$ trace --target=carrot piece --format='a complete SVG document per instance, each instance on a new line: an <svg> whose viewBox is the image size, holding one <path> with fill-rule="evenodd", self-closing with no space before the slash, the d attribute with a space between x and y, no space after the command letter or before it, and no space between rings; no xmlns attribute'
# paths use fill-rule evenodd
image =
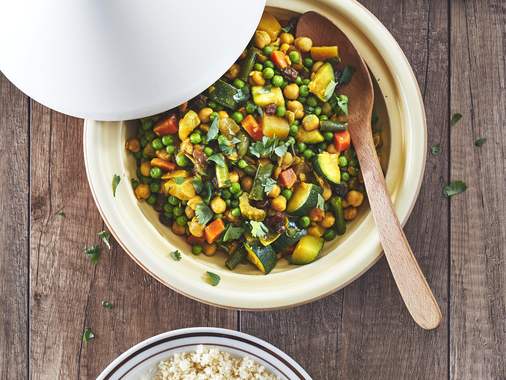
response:
<svg viewBox="0 0 506 380"><path fill-rule="evenodd" d="M176 134L178 131L178 121L176 116L175 115L171 115L167 117L158 122L153 130L158 136L163 136L171 134Z"/></svg>
<svg viewBox="0 0 506 380"><path fill-rule="evenodd" d="M204 232L205 237L208 244L212 244L219 236L225 229L224 223L223 223L222 219L217 219L205 227Z"/></svg>
<svg viewBox="0 0 506 380"><path fill-rule="evenodd" d="M176 164L172 162L167 161L159 158L153 158L150 163L152 167L157 167L163 170L167 171L171 171L175 169L176 168Z"/></svg>
<svg viewBox="0 0 506 380"><path fill-rule="evenodd" d="M262 128L256 120L252 115L248 115L247 117L242 120L241 124L242 126L250 136L253 140L258 141L262 139L263 135Z"/></svg>
<svg viewBox="0 0 506 380"><path fill-rule="evenodd" d="M288 64L285 53L279 50L272 51L271 58L273 62L278 68L283 69L287 68Z"/></svg>
<svg viewBox="0 0 506 380"><path fill-rule="evenodd" d="M279 181L282 186L288 188L292 188L295 183L297 179L297 177L293 169L289 169L284 171L280 173L279 177Z"/></svg>
<svg viewBox="0 0 506 380"><path fill-rule="evenodd" d="M342 152L346 150L350 147L351 143L351 138L350 133L346 130L347 131L336 132L334 135L334 144L338 152Z"/></svg>

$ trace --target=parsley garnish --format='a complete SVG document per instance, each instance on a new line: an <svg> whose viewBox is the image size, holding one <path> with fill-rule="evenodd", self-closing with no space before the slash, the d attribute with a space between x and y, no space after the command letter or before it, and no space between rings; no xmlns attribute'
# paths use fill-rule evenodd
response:
<svg viewBox="0 0 506 380"><path fill-rule="evenodd" d="M206 272L207 276L207 280L209 284L213 286L217 286L219 283L221 279L220 276L212 272L208 271Z"/></svg>
<svg viewBox="0 0 506 380"><path fill-rule="evenodd" d="M345 95L336 95L336 104L337 110L341 113L345 115L348 115L349 111L348 106L348 97Z"/></svg>
<svg viewBox="0 0 506 380"><path fill-rule="evenodd" d="M219 132L218 125L219 121L219 117L215 117L211 124L207 133L206 140L207 143L217 138Z"/></svg>
<svg viewBox="0 0 506 380"><path fill-rule="evenodd" d="M216 153L218 154L213 154L210 156L209 156L207 160L210 161L214 162L217 166L223 167L227 166L225 164L225 160L222 154Z"/></svg>
<svg viewBox="0 0 506 380"><path fill-rule="evenodd" d="M113 195L115 198L117 188L121 180L121 177L119 175L115 174L114 173L112 180L112 189Z"/></svg>
<svg viewBox="0 0 506 380"><path fill-rule="evenodd" d="M485 143L487 139L483 137L482 138L478 138L475 142L474 144L476 147L480 147Z"/></svg>
<svg viewBox="0 0 506 380"><path fill-rule="evenodd" d="M225 155L229 156L236 152L233 141L228 140L225 136L219 134L218 138L218 142L219 148Z"/></svg>
<svg viewBox="0 0 506 380"><path fill-rule="evenodd" d="M436 156L440 154L441 152L441 148L440 144L436 144L431 147L431 151L432 155Z"/></svg>
<svg viewBox="0 0 506 380"><path fill-rule="evenodd" d="M286 144L282 144L278 146L274 149L274 153L279 157L282 158L286 153L288 149L287 145Z"/></svg>
<svg viewBox="0 0 506 380"><path fill-rule="evenodd" d="M181 253L177 250L170 252L170 254L171 258L175 261L180 261L182 257L181 258Z"/></svg>
<svg viewBox="0 0 506 380"><path fill-rule="evenodd" d="M273 179L269 177L265 181L262 185L266 194L270 193L273 189L276 184L277 184L276 180Z"/></svg>
<svg viewBox="0 0 506 380"><path fill-rule="evenodd" d="M95 338L95 336L91 328L87 327L86 327L83 333L82 340L86 343Z"/></svg>
<svg viewBox="0 0 506 380"><path fill-rule="evenodd" d="M102 231L97 234L104 244L109 250L111 249L110 240L111 234L107 231Z"/></svg>
<svg viewBox="0 0 506 380"><path fill-rule="evenodd" d="M101 303L101 304L104 308L109 309L109 310L113 308L113 304L108 301L104 300Z"/></svg>
<svg viewBox="0 0 506 380"><path fill-rule="evenodd" d="M100 247L99 249L98 245L92 245L94 246L87 247L84 252L89 258L92 263L95 264L99 261L100 255Z"/></svg>
<svg viewBox="0 0 506 380"><path fill-rule="evenodd" d="M202 202L203 203L199 203L196 207L195 214L199 224L204 225L206 225L212 218L214 214L212 210L206 204Z"/></svg>
<svg viewBox="0 0 506 380"><path fill-rule="evenodd" d="M353 75L355 71L355 69L353 66L349 65L347 65L343 70L338 80L338 84L340 85L344 85L350 82Z"/></svg>
<svg viewBox="0 0 506 380"><path fill-rule="evenodd" d="M250 221L249 221L251 228L251 233L254 237L261 238L267 235L268 229L264 224L263 222L253 221L254 220Z"/></svg>
<svg viewBox="0 0 506 380"><path fill-rule="evenodd" d="M458 180L451 182L443 188L443 194L447 197L449 198L455 195L462 193L462 192L466 191L467 187L466 183L462 181Z"/></svg>
<svg viewBox="0 0 506 380"><path fill-rule="evenodd" d="M271 156L273 152L281 158L286 152L286 145L283 143L278 146L278 139L274 137L275 138L269 138L271 137L264 136L261 141L256 142L250 146L250 153L254 156L258 158L266 158Z"/></svg>
<svg viewBox="0 0 506 380"><path fill-rule="evenodd" d="M240 227L236 227L231 224L230 224L226 230L223 236L222 241L225 242L236 240L241 237L244 231L244 228Z"/></svg>
<svg viewBox="0 0 506 380"><path fill-rule="evenodd" d="M453 126L457 124L462 118L462 114L458 113L454 113L451 118L450 122L451 126Z"/></svg>

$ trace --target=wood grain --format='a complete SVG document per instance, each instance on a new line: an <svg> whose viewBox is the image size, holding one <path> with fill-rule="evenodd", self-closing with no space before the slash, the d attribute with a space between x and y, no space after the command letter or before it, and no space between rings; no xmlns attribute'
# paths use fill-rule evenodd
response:
<svg viewBox="0 0 506 380"><path fill-rule="evenodd" d="M2 179L0 187L0 207L2 220L0 230L0 379L7 380L26 377L28 356L27 346L28 342L28 333L27 329L28 321L28 244L29 226L28 213L29 191L29 166L28 99L0 73L0 152L2 159L0 163L0 175Z"/></svg>
<svg viewBox="0 0 506 380"><path fill-rule="evenodd" d="M462 121L451 129L451 178L465 181L469 187L465 193L451 199L451 296L450 300L451 332L450 348L451 356L451 379L506 379L505 353L506 349L506 155L506 68L504 59L506 52L506 3L500 0L453 1L451 13L451 99L451 111L463 113ZM473 143L480 137L486 137L487 141L480 149Z"/></svg>

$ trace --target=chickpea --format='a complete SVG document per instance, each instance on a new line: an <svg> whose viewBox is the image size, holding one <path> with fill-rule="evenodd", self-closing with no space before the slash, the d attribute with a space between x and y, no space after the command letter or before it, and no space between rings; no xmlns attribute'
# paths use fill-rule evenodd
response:
<svg viewBox="0 0 506 380"><path fill-rule="evenodd" d="M296 100L299 96L299 86L295 83L293 83L286 86L283 91L285 97L290 100Z"/></svg>
<svg viewBox="0 0 506 380"><path fill-rule="evenodd" d="M192 219L195 215L195 210L194 210L190 207L187 205L185 209L185 215L186 215L188 219Z"/></svg>
<svg viewBox="0 0 506 380"><path fill-rule="evenodd" d="M251 190L253 182L253 179L249 176L244 176L241 180L241 187L245 192L249 192Z"/></svg>
<svg viewBox="0 0 506 380"><path fill-rule="evenodd" d="M326 212L325 215L324 219L321 221L320 225L323 227L328 229L329 228L333 226L335 222L335 218L333 214L329 212Z"/></svg>
<svg viewBox="0 0 506 380"><path fill-rule="evenodd" d="M327 147L326 151L329 153L334 154L338 153L336 148L334 144L329 144Z"/></svg>
<svg viewBox="0 0 506 380"><path fill-rule="evenodd" d="M312 72L317 72L320 67L323 66L324 62L322 61L318 61L314 63L312 68Z"/></svg>
<svg viewBox="0 0 506 380"><path fill-rule="evenodd" d="M183 226L181 226L175 222L174 222L171 227L172 231L177 235L184 235L186 231L185 227Z"/></svg>
<svg viewBox="0 0 506 380"><path fill-rule="evenodd" d="M281 47L280 45L280 50L284 53L285 53L290 49L290 45L286 43L282 43Z"/></svg>
<svg viewBox="0 0 506 380"><path fill-rule="evenodd" d="M148 199L151 194L149 185L145 184L140 184L135 188L134 192L138 200L143 200Z"/></svg>
<svg viewBox="0 0 506 380"><path fill-rule="evenodd" d="M205 226L201 225L198 221L196 217L193 217L189 223L188 222L189 231L192 236L199 237L203 237L204 235L204 230Z"/></svg>
<svg viewBox="0 0 506 380"><path fill-rule="evenodd" d="M218 117L221 119L228 118L229 116L229 114L225 111L219 111L218 113Z"/></svg>
<svg viewBox="0 0 506 380"><path fill-rule="evenodd" d="M210 244L204 243L203 246L203 251L206 256L211 256L215 255L217 251L217 247L216 244Z"/></svg>
<svg viewBox="0 0 506 380"><path fill-rule="evenodd" d="M203 108L199 111L198 116L201 122L204 123L209 123L210 121L210 116L213 112L213 111L211 108L207 107L204 108Z"/></svg>
<svg viewBox="0 0 506 380"><path fill-rule="evenodd" d="M307 37L300 37L295 39L294 43L297 49L298 49L302 52L306 53L310 51L313 45L313 43L311 39Z"/></svg>
<svg viewBox="0 0 506 380"><path fill-rule="evenodd" d="M319 123L319 119L316 115L310 114L312 115L308 115L303 119L302 123L303 127L306 131L312 131L318 129L320 122Z"/></svg>
<svg viewBox="0 0 506 380"><path fill-rule="evenodd" d="M151 165L149 161L147 161L142 163L141 163L140 167L140 171L143 176L148 177L150 176Z"/></svg>
<svg viewBox="0 0 506 380"><path fill-rule="evenodd" d="M281 189L278 185L274 185L272 189L268 194L269 197L272 198L276 198L280 195L281 191Z"/></svg>
<svg viewBox="0 0 506 380"><path fill-rule="evenodd" d="M286 111L285 117L288 121L291 126L295 120L295 113L292 111Z"/></svg>
<svg viewBox="0 0 506 380"><path fill-rule="evenodd" d="M287 102L287 107L290 111L294 112L295 119L302 119L304 116L304 109L302 103L296 100L292 100Z"/></svg>
<svg viewBox="0 0 506 380"><path fill-rule="evenodd" d="M272 200L271 203L272 208L276 211L280 212L285 211L287 202L286 198L282 196L278 196Z"/></svg>
<svg viewBox="0 0 506 380"><path fill-rule="evenodd" d="M239 75L240 69L240 65L236 64L233 64L228 71L226 75L229 79L233 80L234 79Z"/></svg>
<svg viewBox="0 0 506 380"><path fill-rule="evenodd" d="M281 43L285 43L290 45L294 43L294 36L290 33L282 33L280 36L280 41Z"/></svg>
<svg viewBox="0 0 506 380"><path fill-rule="evenodd" d="M170 161L170 156L165 149L161 149L156 151L156 157L158 158L166 161Z"/></svg>
<svg viewBox="0 0 506 380"><path fill-rule="evenodd" d="M209 130L209 124L208 124L203 123L199 125L199 129L204 132L207 133Z"/></svg>
<svg viewBox="0 0 506 380"><path fill-rule="evenodd" d="M324 211L319 208L314 208L310 211L309 216L310 220L313 222L320 222L324 219L325 213L324 215Z"/></svg>
<svg viewBox="0 0 506 380"><path fill-rule="evenodd" d="M227 206L225 201L220 197L219 196L212 199L212 200L210 204L212 209L214 213L219 214L221 214L225 212Z"/></svg>
<svg viewBox="0 0 506 380"><path fill-rule="evenodd" d="M268 33L264 31L256 30L254 38L255 46L260 49L264 49L263 48L271 43L271 39Z"/></svg>
<svg viewBox="0 0 506 380"><path fill-rule="evenodd" d="M317 237L319 238L323 236L325 232L325 228L324 228L320 226L316 225L308 228L308 234L312 236Z"/></svg>
<svg viewBox="0 0 506 380"><path fill-rule="evenodd" d="M350 206L348 202L347 203L346 199L343 199L342 202L342 207L345 208L349 207Z"/></svg>
<svg viewBox="0 0 506 380"><path fill-rule="evenodd" d="M250 74L250 80L252 85L262 86L265 84L265 80L263 77L262 73L259 71L252 71Z"/></svg>
<svg viewBox="0 0 506 380"><path fill-rule="evenodd" d="M229 178L232 183L240 182L239 181L239 174L235 171L233 171L229 173Z"/></svg>
<svg viewBox="0 0 506 380"><path fill-rule="evenodd" d="M358 207L363 204L364 199L364 195L360 192L355 190L350 190L352 191L349 191L346 197L346 200L350 206L354 207Z"/></svg>
<svg viewBox="0 0 506 380"><path fill-rule="evenodd" d="M330 116L330 115L332 112L332 107L329 102L325 102L322 106L322 113L325 115Z"/></svg>
<svg viewBox="0 0 506 380"><path fill-rule="evenodd" d="M203 202L202 198L200 196L196 196L192 198L187 202L187 206L189 206L192 210L196 210L197 205Z"/></svg>
<svg viewBox="0 0 506 380"><path fill-rule="evenodd" d="M353 207L349 207L344 210L344 219L347 221L351 221L355 219L357 215L357 209Z"/></svg>
<svg viewBox="0 0 506 380"><path fill-rule="evenodd" d="M132 139L127 140L126 145L126 149L130 151L131 152L135 153L140 151L140 143L139 139L135 138L130 138Z"/></svg>

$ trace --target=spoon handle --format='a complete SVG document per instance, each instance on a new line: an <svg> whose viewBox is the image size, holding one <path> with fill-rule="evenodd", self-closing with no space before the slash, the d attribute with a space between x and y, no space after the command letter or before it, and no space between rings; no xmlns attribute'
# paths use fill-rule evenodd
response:
<svg viewBox="0 0 506 380"><path fill-rule="evenodd" d="M379 231L380 240L387 260L396 283L407 308L416 323L428 330L436 328L440 323L442 318L441 311L410 247L393 207L390 196L387 191L385 179L380 165L371 135L363 132L352 138L360 164L363 177L374 220ZM367 131L367 128L362 128L361 131Z"/></svg>

